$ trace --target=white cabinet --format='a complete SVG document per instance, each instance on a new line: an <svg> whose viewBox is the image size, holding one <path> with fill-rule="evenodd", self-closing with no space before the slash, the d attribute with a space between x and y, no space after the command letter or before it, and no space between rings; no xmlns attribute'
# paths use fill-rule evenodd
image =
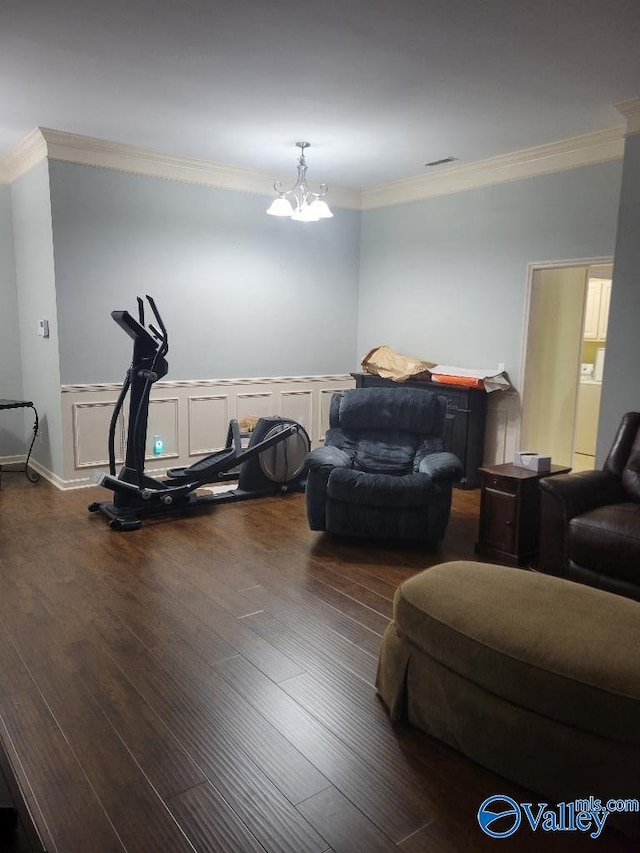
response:
<svg viewBox="0 0 640 853"><path fill-rule="evenodd" d="M584 328L584 340L606 340L611 289L611 279L590 278L588 283L587 298L586 302Z"/></svg>
<svg viewBox="0 0 640 853"><path fill-rule="evenodd" d="M598 340L605 340L607 336L607 329L608 325L611 290L611 280L602 280L600 307L598 318Z"/></svg>

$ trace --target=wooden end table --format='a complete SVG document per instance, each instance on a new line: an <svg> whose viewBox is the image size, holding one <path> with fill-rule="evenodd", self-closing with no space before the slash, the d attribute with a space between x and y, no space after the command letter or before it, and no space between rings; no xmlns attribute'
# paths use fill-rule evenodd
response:
<svg viewBox="0 0 640 853"><path fill-rule="evenodd" d="M540 503L539 482L542 478L570 472L570 468L553 464L549 472L536 472L507 463L480 468L481 492L479 539L474 549L478 555L516 566L529 563L537 556L539 549L540 517Z"/></svg>

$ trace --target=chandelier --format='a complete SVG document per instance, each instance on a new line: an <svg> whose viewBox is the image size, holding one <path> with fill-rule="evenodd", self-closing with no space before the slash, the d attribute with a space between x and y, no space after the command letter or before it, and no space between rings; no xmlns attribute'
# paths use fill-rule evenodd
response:
<svg viewBox="0 0 640 853"><path fill-rule="evenodd" d="M311 146L309 142L297 142L296 146L301 149L297 170L297 180L291 189L285 190L280 180L274 183L274 189L279 194L267 210L267 214L282 217L288 217L295 221L311 222L326 218L331 218L333 214L324 199L328 189L327 184L321 184L318 192L311 191L306 182L307 165L304 154L305 149Z"/></svg>

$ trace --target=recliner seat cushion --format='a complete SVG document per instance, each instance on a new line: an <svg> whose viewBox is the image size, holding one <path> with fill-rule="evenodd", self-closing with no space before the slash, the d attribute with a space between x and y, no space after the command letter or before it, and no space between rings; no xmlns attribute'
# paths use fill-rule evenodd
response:
<svg viewBox="0 0 640 853"><path fill-rule="evenodd" d="M394 595L394 622L399 636L423 651L447 668L492 694L541 715L609 739L640 745L640 643L630 643L630 638L640 637L640 606L637 602L558 578L517 569L472 562L454 562L430 568L402 583Z"/></svg>
<svg viewBox="0 0 640 853"><path fill-rule="evenodd" d="M637 582L640 575L640 503L628 502L603 506L577 516L570 521L569 528L568 556L572 562L599 573Z"/></svg>
<svg viewBox="0 0 640 853"><path fill-rule="evenodd" d="M401 477L382 473L372 473L344 468L337 468L332 471L327 484L327 499L358 505L384 507L399 507L428 506L433 500L434 495L429 476L421 473L409 474Z"/></svg>

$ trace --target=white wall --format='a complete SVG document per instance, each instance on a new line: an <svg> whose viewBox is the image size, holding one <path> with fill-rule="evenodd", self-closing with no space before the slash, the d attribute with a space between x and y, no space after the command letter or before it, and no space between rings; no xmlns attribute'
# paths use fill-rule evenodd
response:
<svg viewBox="0 0 640 853"><path fill-rule="evenodd" d="M250 194L116 172L111 170L54 161L50 162L52 213L60 335L61 377L63 384L118 381L131 360L131 343L109 317L113 309L135 310L135 296L150 293L156 300L170 333L169 380L193 380L217 378L330 374L349 372L357 366L356 343L358 274L360 251L360 213L336 208L333 219L305 225L265 215L270 199Z"/></svg>

